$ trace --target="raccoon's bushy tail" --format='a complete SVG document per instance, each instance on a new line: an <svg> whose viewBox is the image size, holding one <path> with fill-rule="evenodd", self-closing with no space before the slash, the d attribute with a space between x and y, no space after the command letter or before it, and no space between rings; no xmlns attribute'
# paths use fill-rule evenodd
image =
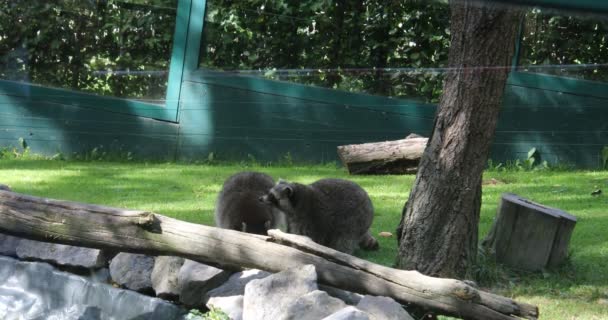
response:
<svg viewBox="0 0 608 320"><path fill-rule="evenodd" d="M379 244L376 238L374 238L371 234L369 230L363 235L359 243L360 248L364 249L365 250L378 250L379 248Z"/></svg>

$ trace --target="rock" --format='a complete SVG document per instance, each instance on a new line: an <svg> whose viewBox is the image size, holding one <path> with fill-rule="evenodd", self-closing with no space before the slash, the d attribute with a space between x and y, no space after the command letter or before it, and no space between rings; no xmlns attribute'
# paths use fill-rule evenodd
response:
<svg viewBox="0 0 608 320"><path fill-rule="evenodd" d="M90 273L86 278L93 282L98 283L102 283L109 284L111 280L111 277L110 272L108 268L102 268L100 269L94 269L90 270Z"/></svg>
<svg viewBox="0 0 608 320"><path fill-rule="evenodd" d="M226 313L232 320L241 320L243 312L243 296L245 289L245 287L250 281L267 277L271 275L271 273L255 269L251 269L233 274L224 284L208 292L205 296L206 306L209 308L214 307L219 309Z"/></svg>
<svg viewBox="0 0 608 320"><path fill-rule="evenodd" d="M243 320L261 320L268 319L279 320L286 319L285 315L287 310L301 297L313 291L317 290L317 274L313 265L305 265L305 266L289 269L267 277L262 279L253 280L246 285L244 297Z"/></svg>
<svg viewBox="0 0 608 320"><path fill-rule="evenodd" d="M140 254L120 253L112 259L110 266L110 272L112 280L119 285L135 291L144 292L151 292L152 290L151 273L154 266L154 257Z"/></svg>
<svg viewBox="0 0 608 320"><path fill-rule="evenodd" d="M155 258L154 266L151 273L151 279L152 285L157 297L169 300L174 300L178 297L180 293L178 281L178 276L180 269L184 263L185 258L170 256L159 256Z"/></svg>
<svg viewBox="0 0 608 320"><path fill-rule="evenodd" d="M214 308L218 309L222 311L226 314L233 320L243 320L243 295L237 295L233 296L229 296L223 297L221 296L208 298L207 306L209 309Z"/></svg>
<svg viewBox="0 0 608 320"><path fill-rule="evenodd" d="M185 261L178 274L178 281L180 289L180 296L179 301L187 306L196 308L204 306L206 294L211 290L219 286L229 278L230 273L226 271L190 260L185 260Z"/></svg>
<svg viewBox="0 0 608 320"><path fill-rule="evenodd" d="M401 305L391 298L387 297L365 295L357 305L358 309L365 312L369 315L371 320L413 320L413 318L405 311Z"/></svg>
<svg viewBox="0 0 608 320"><path fill-rule="evenodd" d="M251 281L257 279L261 279L269 276L272 274L267 272L255 269L250 269L252 270L247 270L233 274L225 283L218 287L210 291L206 295L206 300L213 297L227 297L234 296L243 295L245 290L245 286Z"/></svg>
<svg viewBox="0 0 608 320"><path fill-rule="evenodd" d="M114 288L108 284L92 282L86 278L58 270L47 263L35 262L26 262L7 257L0 257L0 319L121 319L140 319L153 320L182 319L185 310L170 303L157 298L153 298L128 290Z"/></svg>
<svg viewBox="0 0 608 320"><path fill-rule="evenodd" d="M363 295L326 285L319 285L320 290L327 292L331 296L337 298L343 301L349 305L357 305L363 297Z"/></svg>
<svg viewBox="0 0 608 320"><path fill-rule="evenodd" d="M21 239L21 238L16 237L0 233L0 255L8 256L13 257L17 257L17 248Z"/></svg>
<svg viewBox="0 0 608 320"><path fill-rule="evenodd" d="M287 309L284 319L313 320L321 319L334 313L348 306L342 300L329 296L326 292L322 291L316 290L301 297L292 305Z"/></svg>
<svg viewBox="0 0 608 320"><path fill-rule="evenodd" d="M352 306L348 306L329 316L322 319L323 320L370 320L370 317L364 312L363 312Z"/></svg>
<svg viewBox="0 0 608 320"><path fill-rule="evenodd" d="M43 242L25 239L21 239L16 249L16 253L19 258L25 260L39 260L48 262L56 265L87 268L99 268L107 266L109 258L109 254L102 250L52 243Z"/></svg>

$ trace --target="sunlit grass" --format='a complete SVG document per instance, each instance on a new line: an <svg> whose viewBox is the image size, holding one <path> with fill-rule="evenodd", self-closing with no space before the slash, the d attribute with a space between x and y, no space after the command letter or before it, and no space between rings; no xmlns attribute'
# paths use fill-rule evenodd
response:
<svg viewBox="0 0 608 320"><path fill-rule="evenodd" d="M274 177L306 183L327 177L347 178L357 182L367 190L371 197L376 211L372 230L375 235L382 231L394 232L400 218L402 208L414 180L414 176L349 176L345 170L334 165L312 166L291 165L267 167L249 164L205 165L165 163L150 164L142 163L74 162L39 160L5 160L0 160L0 183L10 185L15 191L38 196L152 211L194 223L212 224L215 198L225 178L238 171L253 170L265 172ZM542 319L608 319L608 171L533 171L485 172L484 181L495 179L497 184L484 184L480 226L480 239L487 233L495 216L501 193L512 192L549 206L561 208L577 216L578 220L571 242L571 257L569 265L559 270L532 274L514 274L504 283L497 284L494 290L502 294L540 305ZM374 252L356 252L361 257L388 266L393 264L397 251L396 238L379 238L381 250ZM604 188L604 195L592 196L591 191Z"/></svg>

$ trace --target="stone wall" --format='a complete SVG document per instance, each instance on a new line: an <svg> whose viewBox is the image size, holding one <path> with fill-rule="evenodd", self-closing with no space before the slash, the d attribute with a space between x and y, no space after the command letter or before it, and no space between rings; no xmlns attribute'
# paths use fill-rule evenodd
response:
<svg viewBox="0 0 608 320"><path fill-rule="evenodd" d="M86 275L90 282L103 283L128 290L139 297L154 296L170 302L183 313L189 308L204 310L212 308L222 310L233 320L292 319L306 320L329 319L412 319L399 303L388 297L364 296L335 288L318 285L316 270L312 264L274 274L254 269L232 272L179 257L161 256L157 257L126 253L112 253L101 250L34 241L0 234L0 255L10 256L21 260L46 262L62 270ZM0 271L2 265L14 260L0 259ZM56 296L58 292L45 292L50 296ZM98 308L95 304L85 307ZM174 319L184 316L178 316L176 311ZM166 313L163 319L168 319ZM46 289L52 291L53 287Z"/></svg>

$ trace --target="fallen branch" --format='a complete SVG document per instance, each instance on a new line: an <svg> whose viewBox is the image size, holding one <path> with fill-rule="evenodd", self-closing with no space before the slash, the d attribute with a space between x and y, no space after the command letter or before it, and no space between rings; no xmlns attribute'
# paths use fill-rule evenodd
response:
<svg viewBox="0 0 608 320"><path fill-rule="evenodd" d="M149 212L129 210L36 197L0 190L0 232L36 240L96 248L155 255L173 255L234 269L253 268L276 272L306 264L315 264L320 283L356 292L391 297L404 304L410 304L442 314L471 319L516 319L520 317L535 319L539 316L536 307L484 292L458 280L428 277L417 272L392 269L371 263L319 245L306 238L282 233L276 230L270 231L271 237L260 236L185 222Z"/></svg>
<svg viewBox="0 0 608 320"><path fill-rule="evenodd" d="M411 134L404 139L398 140L338 146L337 151L339 158L346 167L350 174L413 174L417 172L418 164L429 139L413 134Z"/></svg>

